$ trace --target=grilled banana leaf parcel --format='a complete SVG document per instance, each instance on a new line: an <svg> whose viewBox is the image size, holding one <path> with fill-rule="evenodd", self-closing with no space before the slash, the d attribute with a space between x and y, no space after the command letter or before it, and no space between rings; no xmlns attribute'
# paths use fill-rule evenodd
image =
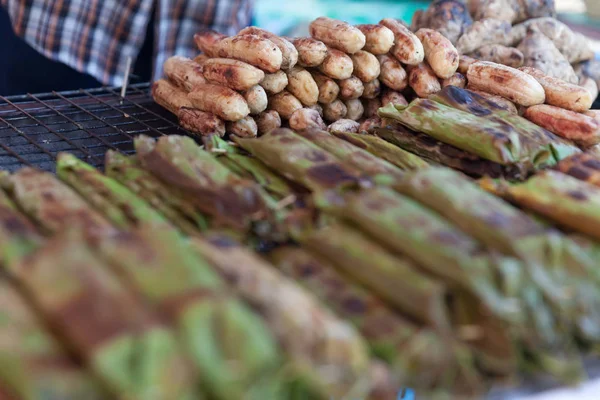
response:
<svg viewBox="0 0 600 400"><path fill-rule="evenodd" d="M354 282L338 271L326 260L299 247L286 246L277 249L268 255L275 265L288 276L301 284L313 293L337 314L353 323L369 343L373 353L390 364L393 372L403 383L418 389L433 390L448 390L453 393L473 394L481 389L481 383L468 350L460 345L445 340L432 330L418 326L400 316L375 295Z"/></svg>
<svg viewBox="0 0 600 400"><path fill-rule="evenodd" d="M367 135L348 132L333 132L334 135L350 143L367 151L375 156L384 160L394 165L402 170L414 170L428 167L430 164L419 156L389 143L374 135Z"/></svg>
<svg viewBox="0 0 600 400"><path fill-rule="evenodd" d="M429 99L453 108L506 125L516 130L521 136L523 141L530 140L540 144L548 146L553 156L553 160L548 160L548 165L553 164L573 154L581 153L581 151L573 142L564 139L544 129L524 118L505 110L497 104L471 91L453 86L448 86L439 92L429 97Z"/></svg>
<svg viewBox="0 0 600 400"><path fill-rule="evenodd" d="M175 336L132 292L126 289L108 267L91 253L78 232L69 231L57 235L48 241L46 245L11 268L11 273L43 316L63 338L66 344L80 355L88 367L101 379L116 398L147 399L197 399L197 384L194 373Z"/></svg>
<svg viewBox="0 0 600 400"><path fill-rule="evenodd" d="M304 130L296 133L327 151L333 154L345 163L356 168L372 177L375 183L386 185L393 185L399 182L403 176L403 172L393 164L368 152L361 144L356 142L352 143L341 139L325 131L319 130Z"/></svg>
<svg viewBox="0 0 600 400"><path fill-rule="evenodd" d="M208 229L210 221L190 202L178 196L173 195L169 187L165 185L141 166L134 156L126 156L110 149L106 154L105 161L105 172L107 176L116 180L143 199L162 214L174 225L187 234L195 234Z"/></svg>
<svg viewBox="0 0 600 400"><path fill-rule="evenodd" d="M371 389L371 381L369 376L370 360L367 346L363 339L349 324L333 315L304 289L280 273L271 265L226 236L218 235L210 235L203 239L192 238L192 243L203 256L225 277L245 300L260 309L272 331L279 340L290 359L294 369L304 377L320 396L315 398L333 396L337 398L364 398Z"/></svg>
<svg viewBox="0 0 600 400"><path fill-rule="evenodd" d="M594 294L596 290L590 290L590 279L594 279L594 264L584 258L577 256L577 245L566 237L550 230L520 210L504 201L486 192L462 174L447 168L431 168L426 170L410 173L399 190L431 208L489 247L522 260L524 269L536 285L559 313L582 332L587 339L600 340L600 296Z"/></svg>
<svg viewBox="0 0 600 400"><path fill-rule="evenodd" d="M600 188L557 171L548 170L537 174L524 183L509 185L503 185L499 190L504 191L506 196L512 201L523 207L534 211L561 225L581 233L588 235L596 240L600 240Z"/></svg>
<svg viewBox="0 0 600 400"><path fill-rule="evenodd" d="M241 178L228 169L209 153L203 150L189 137L171 135L162 137L157 140L144 136L138 136L134 141L138 158L142 166L174 190L176 195L181 195L187 200L194 203L197 208L217 221L241 230L247 230L254 221L266 218L270 216L269 210L259 186L250 181Z"/></svg>
<svg viewBox="0 0 600 400"><path fill-rule="evenodd" d="M379 110L379 115L383 118L393 119L413 130L425 133L441 141L470 152L483 158L504 165L523 163L534 169L547 165L554 159L547 145L542 145L520 135L517 130L509 125L471 114L428 99L416 99L407 106L395 106L391 104Z"/></svg>
<svg viewBox="0 0 600 400"><path fill-rule="evenodd" d="M292 130L282 128L274 130L256 139L235 138L236 143L262 161L272 169L279 172L287 178L306 187L315 192L321 192L333 189L355 188L370 183L361 171L345 163L316 144L296 134Z"/></svg>
<svg viewBox="0 0 600 400"><path fill-rule="evenodd" d="M87 399L92 400L109 399L103 389L85 369L75 363L59 345L34 313L25 300L6 279L0 279L0 372L0 399L25 399L29 400L48 399L75 400Z"/></svg>
<svg viewBox="0 0 600 400"><path fill-rule="evenodd" d="M600 187L600 159L587 152L573 155L563 160L557 165L556 169L563 173L596 186Z"/></svg>
<svg viewBox="0 0 600 400"><path fill-rule="evenodd" d="M183 241L176 232L158 229L147 226L110 237L101 238L93 242L94 246L107 262L116 268L120 276L124 277L132 290L144 296L152 306L161 310L175 326L182 344L191 360L198 368L204 390L217 399L250 398L255 399L268 398L277 389L275 380L262 387L264 377L274 373L279 367L280 360L277 343L259 316L228 291L227 286L218 273Z"/></svg>
<svg viewBox="0 0 600 400"><path fill-rule="evenodd" d="M469 152L435 139L428 135L413 131L390 119L384 119L385 125L375 130L376 135L397 146L407 151L415 154L426 160L431 164L439 164L454 168L474 177L487 176L493 178L498 178L502 177L507 179L520 180L526 178L529 172L528 167L523 164L504 165L487 160Z"/></svg>

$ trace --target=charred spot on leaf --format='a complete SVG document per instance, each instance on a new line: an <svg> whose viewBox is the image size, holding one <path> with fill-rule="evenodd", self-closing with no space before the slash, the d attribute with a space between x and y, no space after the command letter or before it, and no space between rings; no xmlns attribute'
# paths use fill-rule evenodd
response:
<svg viewBox="0 0 600 400"><path fill-rule="evenodd" d="M348 182L359 184L359 179L343 167L342 165L334 163L326 163L328 164L319 165L308 169L307 174L309 177L329 187L333 187Z"/></svg>
<svg viewBox="0 0 600 400"><path fill-rule="evenodd" d="M323 162L327 161L328 157L327 158L327 153L320 149L311 149L311 150L307 152L304 156L305 159L309 161L317 163L319 162Z"/></svg>
<svg viewBox="0 0 600 400"><path fill-rule="evenodd" d="M578 190L567 191L567 195L575 200L584 201L588 199L587 195L583 192Z"/></svg>
<svg viewBox="0 0 600 400"><path fill-rule="evenodd" d="M316 268L312 263L308 262L304 263L299 266L299 272L301 277L309 277L315 274Z"/></svg>
<svg viewBox="0 0 600 400"><path fill-rule="evenodd" d="M436 242L446 245L457 245L461 244L461 237L457 233L450 231L439 231L432 234L432 239Z"/></svg>
<svg viewBox="0 0 600 400"><path fill-rule="evenodd" d="M19 236L23 236L31 234L34 232L34 228L30 225L23 219L16 215L13 211L2 208L0 208L0 224L9 232L15 235Z"/></svg>
<svg viewBox="0 0 600 400"><path fill-rule="evenodd" d="M363 149L367 149L368 147L366 143L365 143L361 140L350 135L342 134L337 134L335 135L342 138L353 145Z"/></svg>
<svg viewBox="0 0 600 400"><path fill-rule="evenodd" d="M600 160L599 160L591 158L588 159L583 161L582 164L583 165L589 168L596 170L600 170Z"/></svg>
<svg viewBox="0 0 600 400"><path fill-rule="evenodd" d="M352 314L362 314L366 311L366 307L364 303L361 299L354 297L349 297L344 300L342 305L345 311Z"/></svg>
<svg viewBox="0 0 600 400"><path fill-rule="evenodd" d="M435 111L439 109L435 103L436 102L434 102L430 100L425 100L420 103L421 107L425 108L426 109Z"/></svg>
<svg viewBox="0 0 600 400"><path fill-rule="evenodd" d="M210 237L208 240L211 244L219 248L225 249L228 248L234 248L239 246L238 242L237 242L233 239L227 236L217 236L215 237Z"/></svg>
<svg viewBox="0 0 600 400"><path fill-rule="evenodd" d="M591 176L591 174L586 170L577 166L572 166L565 172L570 175L576 178L584 181L588 180Z"/></svg>

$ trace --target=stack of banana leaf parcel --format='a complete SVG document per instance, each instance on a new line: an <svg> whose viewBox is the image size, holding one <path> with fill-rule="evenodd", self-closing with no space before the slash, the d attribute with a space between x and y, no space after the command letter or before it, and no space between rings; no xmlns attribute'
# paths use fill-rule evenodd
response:
<svg viewBox="0 0 600 400"><path fill-rule="evenodd" d="M600 275L596 266L600 256L600 188L594 185L594 171L573 177L576 165L594 166L593 156L514 115L487 115L492 106L468 91L448 87L430 100L417 100L403 108L388 107L379 111L388 124L373 135L277 129L256 139L207 137L202 146L186 136L137 137L134 157L108 152L104 173L67 153L59 155L56 175L29 168L0 175L0 259L4 272L0 277L0 339L0 396L18 399L331 399L395 399L399 388L412 387L423 399L479 399L496 382L516 384L524 372L548 375L567 385L586 379L581 358L600 344ZM525 180L472 180L472 175Z"/></svg>

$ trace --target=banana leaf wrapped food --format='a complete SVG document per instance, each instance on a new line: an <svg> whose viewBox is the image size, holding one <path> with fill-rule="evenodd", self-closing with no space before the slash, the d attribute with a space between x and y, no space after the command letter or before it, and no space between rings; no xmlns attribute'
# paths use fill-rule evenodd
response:
<svg viewBox="0 0 600 400"><path fill-rule="evenodd" d="M376 129L375 134L394 145L419 156L431 164L440 164L457 169L471 176L477 177L486 176L493 178L503 177L510 179L523 180L528 174L527 167L522 164L504 165L487 160L469 152L435 139L428 135L413 131L390 119L384 119L384 126Z"/></svg>
<svg viewBox="0 0 600 400"><path fill-rule="evenodd" d="M92 400L108 399L107 394L95 378L73 360L69 356L46 329L24 299L6 279L0 279L0 387L0 399L52 399L75 400L87 399Z"/></svg>
<svg viewBox="0 0 600 400"><path fill-rule="evenodd" d="M520 135L518 131L510 125L474 115L442 104L429 99L416 99L407 106L389 105L378 110L380 117L392 119L413 130L425 133L443 142L447 143L491 161L504 165L524 164L528 169L533 170L546 166L553 161L553 156L548 146L537 143L529 138Z"/></svg>
<svg viewBox="0 0 600 400"><path fill-rule="evenodd" d="M456 299L464 297L463 290L454 286L446 285L438 280L422 273L417 265L403 257L393 254L359 231L347 225L334 221L321 228L305 231L295 237L303 247L331 262L337 268L357 282L379 295L381 299L414 320L432 327L446 335L450 335L452 327L464 327L477 326L490 334L466 338L469 345L474 348L478 359L486 369L501 375L515 373L517 366L517 353L510 333L503 322L490 315L489 309L468 315L470 319L464 318L456 322L454 311Z"/></svg>
<svg viewBox="0 0 600 400"><path fill-rule="evenodd" d="M526 209L530 209L555 222L560 225L589 236L600 241L600 188L558 171L547 170L537 174L524 183L514 184L502 184L497 187L496 191L511 201Z"/></svg>
<svg viewBox="0 0 600 400"><path fill-rule="evenodd" d="M376 136L370 135L359 134L348 132L333 132L334 135L350 143L367 151L375 156L380 158L394 165L402 170L411 170L425 168L430 164L419 156L389 143Z"/></svg>
<svg viewBox="0 0 600 400"><path fill-rule="evenodd" d="M313 293L337 314L353 323L369 343L374 354L391 365L393 373L405 384L413 388L428 390L444 390L456 394L475 394L481 390L481 382L468 350L450 340L446 340L432 330L420 327L398 315L375 295L353 282L324 259L300 247L287 246L276 249L268 255L275 265L288 276L297 281Z"/></svg>
<svg viewBox="0 0 600 400"><path fill-rule="evenodd" d="M279 340L296 371L321 395L317 398L332 396L339 398L365 398L371 389L371 381L368 374L371 364L366 343L353 327L336 317L323 307L305 290L279 272L271 265L225 235L214 234L201 238L192 238L192 244L233 286L246 301L260 309L271 330Z"/></svg>
<svg viewBox="0 0 600 400"><path fill-rule="evenodd" d="M192 235L208 229L210 222L208 218L197 210L194 204L181 197L173 195L169 187L165 185L143 168L134 156L127 156L109 149L105 157L105 172L107 176L119 182L147 202L164 216L174 225L186 234Z"/></svg>
<svg viewBox="0 0 600 400"><path fill-rule="evenodd" d="M235 138L236 143L262 161L272 169L278 171L287 178L306 187L315 192L321 192L333 189L342 190L348 188L354 188L367 185L371 183L360 170L348 165L317 145L288 129L280 128L272 131L256 139Z"/></svg>
<svg viewBox="0 0 600 400"><path fill-rule="evenodd" d="M170 187L174 194L182 197L191 202L203 213L210 216L214 223L220 223L239 230L249 230L254 221L272 217L260 187L250 181L241 178L228 169L209 153L203 150L189 137L172 135L160 137L157 141L145 136L138 136L134 141L138 158L143 167Z"/></svg>
<svg viewBox="0 0 600 400"><path fill-rule="evenodd" d="M174 333L130 291L126 289L108 267L89 250L79 233L68 231L54 236L42 247L11 268L10 273L18 282L37 309L59 334L65 343L76 352L116 398L147 399L197 399L200 394L193 369L179 345Z"/></svg>
<svg viewBox="0 0 600 400"><path fill-rule="evenodd" d="M552 155L552 159L547 160L547 165L552 165L561 160L571 155L581 153L581 150L571 141L564 139L518 115L505 110L498 104L472 91L452 86L448 86L439 92L429 97L429 99L453 108L502 124L507 125L511 128L517 131L524 141L530 140L541 145L547 146Z"/></svg>
<svg viewBox="0 0 600 400"><path fill-rule="evenodd" d="M559 171L575 178L596 186L600 186L600 159L587 152L573 155L559 162L556 168Z"/></svg>

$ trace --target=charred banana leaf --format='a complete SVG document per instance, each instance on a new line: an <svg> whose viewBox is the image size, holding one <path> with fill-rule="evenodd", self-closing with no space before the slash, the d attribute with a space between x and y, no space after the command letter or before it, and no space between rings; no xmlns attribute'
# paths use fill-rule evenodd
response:
<svg viewBox="0 0 600 400"><path fill-rule="evenodd" d="M180 230L190 235L206 230L209 226L209 219L198 211L192 203L172 193L171 189L141 167L134 156L128 156L112 151L107 151L105 161L105 171L107 176L116 180L146 201L155 208Z"/></svg>
<svg viewBox="0 0 600 400"><path fill-rule="evenodd" d="M13 275L39 311L61 336L67 345L78 353L90 368L104 383L116 398L149 399L196 399L199 395L193 369L181 350L173 333L128 290L124 287L106 265L95 257L79 234L72 231L56 235L44 246L10 270Z"/></svg>
<svg viewBox="0 0 600 400"><path fill-rule="evenodd" d="M24 211L40 228L42 232L51 234L64 230L68 227L77 227L82 229L87 233L100 236L113 234L117 231L114 226L98 212L91 208L89 204L68 186L57 179L54 175L31 168L24 168L6 178L1 182L20 209Z"/></svg>
<svg viewBox="0 0 600 400"><path fill-rule="evenodd" d="M375 183L385 185L393 185L399 182L403 175L403 172L393 164L368 152L360 143L353 144L348 141L339 138L325 131L319 130L304 130L296 133L327 151L333 154L345 163L354 167L372 177Z"/></svg>
<svg viewBox="0 0 600 400"><path fill-rule="evenodd" d="M521 163L527 165L533 170L549 164L552 159L552 154L547 146L543 146L520 135L518 131L509 125L471 114L428 99L416 99L406 107L389 105L379 110L379 115L383 118L393 119L413 130L425 133L443 142L470 152L483 158L504 165L509 165Z"/></svg>
<svg viewBox="0 0 600 400"><path fill-rule="evenodd" d="M192 243L197 249L233 286L244 299L261 310L269 326L279 340L287 354L294 368L321 397L334 396L338 398L364 398L371 389L369 374L370 362L367 345L362 338L352 327L323 308L308 292L280 273L271 265L226 236L218 235L210 235L204 239L192 238Z"/></svg>
<svg viewBox="0 0 600 400"><path fill-rule="evenodd" d="M236 143L262 161L272 169L279 172L287 178L306 187L315 192L322 192L334 189L340 190L348 188L356 188L370 183L359 170L346 164L330 153L288 129L276 129L256 139L235 138Z"/></svg>
<svg viewBox="0 0 600 400"><path fill-rule="evenodd" d="M551 165L571 155L582 152L573 142L564 139L544 129L522 117L505 110L497 104L471 91L453 86L448 86L430 97L429 99L445 105L498 123L507 125L515 130L521 135L521 139L524 143L528 140L547 146L552 154L554 160L548 160L548 165Z"/></svg>
<svg viewBox="0 0 600 400"><path fill-rule="evenodd" d="M563 173L590 184L600 187L600 159L587 152L573 155L563 160L557 165L556 169Z"/></svg>
<svg viewBox="0 0 600 400"><path fill-rule="evenodd" d="M87 399L92 400L109 399L103 389L87 371L76 364L61 348L34 313L21 295L4 279L0 279L0 286L0 363L0 397L4 399L52 399L75 400Z"/></svg>
<svg viewBox="0 0 600 400"><path fill-rule="evenodd" d="M375 156L384 160L396 166L402 170L414 170L428 167L429 163L417 155L402 149L387 142L376 136L344 132L334 132L333 134L339 138L343 139L367 151Z"/></svg>
<svg viewBox="0 0 600 400"><path fill-rule="evenodd" d="M168 228L172 225L158 212L126 187L115 180L106 176L90 165L67 153L62 153L58 155L57 166L57 174L59 178L68 184L84 198L95 209L99 211L118 228L127 228L131 226L143 225L147 227L151 226Z"/></svg>
<svg viewBox="0 0 600 400"><path fill-rule="evenodd" d="M269 255L274 264L288 276L298 282L312 292L338 315L352 322L369 343L373 353L390 364L393 372L403 383L415 388L427 391L436 390L445 390L455 394L475 394L481 390L482 385L469 351L457 344L443 339L432 330L421 328L397 314L371 292L354 283L322 258L313 254L302 248L289 246L276 249Z"/></svg>
<svg viewBox="0 0 600 400"><path fill-rule="evenodd" d="M488 176L492 178L498 178L503 177L508 179L523 180L528 174L527 168L524 164L504 165L487 160L467 151L437 140L428 135L413 131L392 120L385 119L386 125L375 130L376 135L397 146L421 157L432 164L439 164L454 168L474 177Z"/></svg>
<svg viewBox="0 0 600 400"><path fill-rule="evenodd" d="M231 293L219 275L173 231L156 229L149 226L94 241L94 246L108 263L116 267L120 276L124 276L133 291L141 294L157 309L161 310L176 328L182 345L193 363L197 366L204 390L217 399L278 399L273 394L279 389L277 380L265 381L265 376L273 376L281 361L276 341L261 319Z"/></svg>
<svg viewBox="0 0 600 400"><path fill-rule="evenodd" d="M193 203L201 212L211 217L215 223L223 223L228 226L241 230L248 230L253 222L270 217L270 212L259 186L250 181L242 179L228 169L209 153L203 150L189 137L171 135L162 137L157 140L144 136L138 136L134 141L138 158L142 166L188 201Z"/></svg>

